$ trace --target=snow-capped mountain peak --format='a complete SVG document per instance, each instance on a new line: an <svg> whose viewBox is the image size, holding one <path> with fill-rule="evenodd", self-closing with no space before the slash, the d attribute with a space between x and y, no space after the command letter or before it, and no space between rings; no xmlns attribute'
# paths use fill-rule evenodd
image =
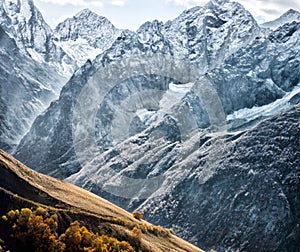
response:
<svg viewBox="0 0 300 252"><path fill-rule="evenodd" d="M138 28L137 33L142 32L146 30L153 30L162 29L163 27L163 22L156 20L155 20L151 22L149 21L148 21L141 25L139 29Z"/></svg>
<svg viewBox="0 0 300 252"><path fill-rule="evenodd" d="M0 2L0 24L7 33L16 41L17 45L21 52L32 58L40 63L48 63L53 66L66 76L70 76L76 67L74 63L62 49L54 44L53 39L53 32L49 26L44 20L41 13L34 5L33 0L4 0Z"/></svg>
<svg viewBox="0 0 300 252"><path fill-rule="evenodd" d="M83 65L88 59L92 60L98 55L110 47L115 40L120 34L121 30L117 29L107 18L100 16L93 12L88 9L84 9L71 18L66 19L66 20L58 25L55 30L55 36L58 38L56 44L62 47L79 65Z"/></svg>
<svg viewBox="0 0 300 252"><path fill-rule="evenodd" d="M98 15L98 14L92 11L88 8L85 8L76 14L74 17L68 19L72 20L72 19L82 23L82 22L86 25L90 26L92 24L96 26L102 25L102 26L106 25L115 28L114 26L106 17ZM58 26L60 25L59 23ZM62 23L64 23L63 21Z"/></svg>
<svg viewBox="0 0 300 252"><path fill-rule="evenodd" d="M282 26L287 23L292 23L293 21L300 22L300 13L297 11L293 9L290 9L278 18L272 21L268 22L265 23L261 25L261 26L265 28L269 28L273 30L275 30L281 26Z"/></svg>
<svg viewBox="0 0 300 252"><path fill-rule="evenodd" d="M163 22L157 21L159 20L155 20L153 21L144 23L137 31L138 41L143 44L147 46L152 46L153 48L155 47L158 49L163 46L163 34L164 26Z"/></svg>
<svg viewBox="0 0 300 252"><path fill-rule="evenodd" d="M66 20L58 25L55 30L56 34L59 39L64 41L69 39L76 40L77 37L80 36L83 38L88 39L92 42L94 42L93 46L97 46L96 41L92 41L100 37L102 32L110 32L108 31L115 32L120 30L116 28L108 19L93 12L88 9L84 9L71 18L66 19Z"/></svg>
<svg viewBox="0 0 300 252"><path fill-rule="evenodd" d="M289 9L286 13L283 14L283 16L292 16L293 15L300 16L300 13L297 11L293 9Z"/></svg>
<svg viewBox="0 0 300 252"><path fill-rule="evenodd" d="M85 17L93 15L96 16L100 16L98 15L92 11L88 8L86 8L77 13L74 17L78 18L81 17Z"/></svg>
<svg viewBox="0 0 300 252"><path fill-rule="evenodd" d="M186 54L192 60L197 62L200 67L208 66L213 68L219 65L226 57L245 45L249 43L261 32L257 23L249 12L241 5L235 2L214 0L201 7L195 7L185 11L173 21L166 24L166 36L171 42L176 51L175 55L179 53L178 56Z"/></svg>
<svg viewBox="0 0 300 252"><path fill-rule="evenodd" d="M94 37L94 39L98 36L102 35L95 31L101 32L105 30L117 30L111 22L106 18L97 14L87 8L77 13L74 17L72 17L67 19L61 23L57 25L56 30L55 28L56 35L61 41L65 41L70 39L75 41L79 36L86 39L90 39L91 42Z"/></svg>
<svg viewBox="0 0 300 252"><path fill-rule="evenodd" d="M228 0L212 0L208 2L207 5L216 5L214 6L219 5L224 5L222 4L227 3L230 1Z"/></svg>
<svg viewBox="0 0 300 252"><path fill-rule="evenodd" d="M51 36L51 30L49 26L45 23L40 12L34 7L32 0L23 0L19 1L11 0L5 0L1 2L0 10L1 14L0 22L12 36L17 38L17 43L20 48L25 50L28 48L34 48L38 52L45 53L45 42L47 37Z"/></svg>

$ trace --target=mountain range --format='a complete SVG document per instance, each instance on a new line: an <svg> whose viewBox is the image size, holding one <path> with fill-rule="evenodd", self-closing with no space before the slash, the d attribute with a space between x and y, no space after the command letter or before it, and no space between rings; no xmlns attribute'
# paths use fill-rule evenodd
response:
<svg viewBox="0 0 300 252"><path fill-rule="evenodd" d="M113 26L107 19L98 16L90 11L85 10L80 13L71 20L67 20L63 23L59 24L54 32L44 20L41 13L34 5L32 0L11 1L6 0L0 2L0 15L1 37L2 41L1 46L1 56L2 60L1 69L3 79L1 82L1 106L2 110L0 126L1 135L0 148L12 152L21 139L28 130L36 117L40 114L49 106L51 102L57 99L62 88L72 75L74 71L84 64L89 59L91 59L111 45L120 31ZM73 29L78 26L79 21L82 26L79 41L73 34L67 34L70 24L73 23ZM87 27L94 32L94 37L88 35L87 31ZM15 72L8 79L8 75L10 71Z"/></svg>
<svg viewBox="0 0 300 252"><path fill-rule="evenodd" d="M136 32L118 29L106 19L86 9L61 23L53 30L46 24L31 0L2 1L0 21L0 56L5 64L0 65L1 90L0 147L36 171L70 182L101 196L130 211L139 209L150 222L173 228L178 235L204 249L214 249L218 251L297 251L300 236L299 195L300 144L299 140L300 60L300 13L294 10L289 11L274 21L260 25L242 5L234 2L213 0L202 6L189 9L173 20L163 23L156 20L143 24ZM9 77L9 69L15 73Z"/></svg>

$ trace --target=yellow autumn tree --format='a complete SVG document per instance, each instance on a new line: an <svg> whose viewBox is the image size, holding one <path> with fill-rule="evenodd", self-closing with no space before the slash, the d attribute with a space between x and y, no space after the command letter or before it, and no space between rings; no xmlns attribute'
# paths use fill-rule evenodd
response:
<svg viewBox="0 0 300 252"><path fill-rule="evenodd" d="M27 251L32 251L41 252L39 251L59 252L64 250L64 244L58 240L57 227L58 227L56 215L52 215L48 217L44 217L40 215L37 215L27 208L23 208L20 212L17 210L13 210L9 211L5 217L12 222L12 228L13 232L12 237L16 239L19 244L19 246L28 249Z"/></svg>
<svg viewBox="0 0 300 252"><path fill-rule="evenodd" d="M33 211L28 208L24 208L20 210L11 210L6 215L2 216L2 220L11 224L11 236L14 242L11 242L12 247L12 251L22 251L45 252L124 252L135 252L134 248L126 241L120 241L114 238L104 235L100 236L90 231L84 226L77 221L72 222L68 228L59 236L57 231L59 226L57 214L49 214L47 210L40 207ZM4 249L1 246L0 252Z"/></svg>
<svg viewBox="0 0 300 252"><path fill-rule="evenodd" d="M133 252L135 251L131 245L128 242L122 241L121 242L114 238L104 235L99 236L99 235L89 231L86 227L80 225L79 221L74 221L76 222L71 223L69 228L65 232L65 233L61 235L60 240L64 242L66 246L65 252L78 252L82 251L91 252Z"/></svg>

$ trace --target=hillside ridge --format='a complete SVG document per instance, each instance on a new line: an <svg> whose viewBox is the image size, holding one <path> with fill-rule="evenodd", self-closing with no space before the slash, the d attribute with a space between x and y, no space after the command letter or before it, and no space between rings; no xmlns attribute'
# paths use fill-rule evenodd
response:
<svg viewBox="0 0 300 252"><path fill-rule="evenodd" d="M150 225L149 223L135 219L131 214L107 201L87 191L69 183L35 172L18 161L11 156L0 149L0 197L1 201L0 206L1 215L6 213L8 209L21 207L22 203L24 207L30 207L43 206L61 213L71 219L75 217L85 221L89 220L89 224L93 223L98 224L102 222L106 223L108 227L118 234L126 233L128 228L142 223L146 225ZM171 234L168 238L164 237L157 237L149 233L143 233L141 242L145 251L179 251L202 252L200 249ZM9 203L6 199L11 199ZM14 201L19 203L15 205Z"/></svg>

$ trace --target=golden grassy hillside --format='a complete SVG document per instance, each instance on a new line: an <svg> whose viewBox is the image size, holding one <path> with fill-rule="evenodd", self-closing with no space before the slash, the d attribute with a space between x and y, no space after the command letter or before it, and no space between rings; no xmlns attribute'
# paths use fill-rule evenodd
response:
<svg viewBox="0 0 300 252"><path fill-rule="evenodd" d="M170 230L151 225L150 223L134 218L132 214L93 194L76 186L36 172L27 167L0 149L0 212L1 216L6 214L11 210L25 208L35 209L41 207L51 213L55 213L59 222L58 233L62 233L72 222L77 221L92 232L114 237L120 241L127 241L133 246L136 251L152 251L156 252L165 251L175 251L190 252L203 251L198 248L175 236ZM0 237L4 242L12 238L8 235L7 227L4 219L1 219L0 226ZM141 233L138 238L138 243L133 238L134 234L134 230L140 229Z"/></svg>

